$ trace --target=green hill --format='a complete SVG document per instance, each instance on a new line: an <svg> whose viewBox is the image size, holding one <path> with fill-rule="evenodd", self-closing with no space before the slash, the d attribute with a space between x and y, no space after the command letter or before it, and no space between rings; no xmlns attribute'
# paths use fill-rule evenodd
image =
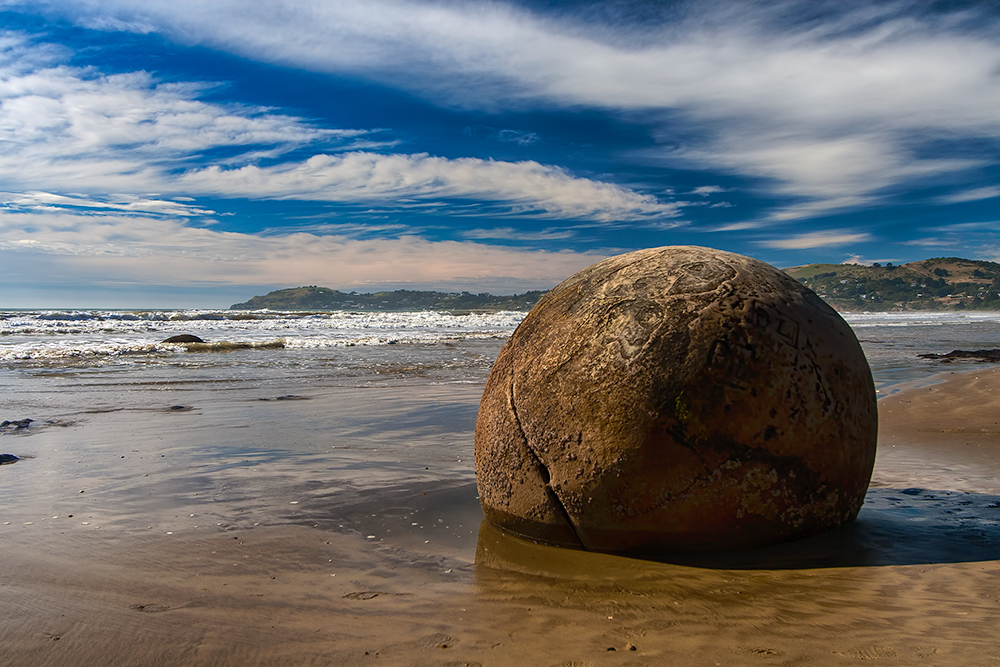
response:
<svg viewBox="0 0 1000 667"><path fill-rule="evenodd" d="M958 310L966 309L987 310L1000 310L1000 264L991 262L950 257L929 259L896 266L891 264L867 266L855 264L814 264L784 269L788 274L814 291L832 306L843 311Z"/></svg>
<svg viewBox="0 0 1000 667"><path fill-rule="evenodd" d="M277 310L351 310L366 311L381 310L392 311L435 310L528 310L540 299L545 291L530 291L523 294L507 296L495 296L487 293L473 294L468 292L448 293L429 291L398 290L372 293L343 292L324 287L307 286L274 291L262 296L256 296L245 302L231 305L231 309L246 310L266 309Z"/></svg>
<svg viewBox="0 0 1000 667"><path fill-rule="evenodd" d="M934 311L967 309L1000 311L1000 263L958 258L934 258L901 265L813 264L788 268L784 271L814 291L832 306L843 311ZM497 296L487 293L472 294L468 292L453 293L401 290L371 293L343 292L324 287L306 286L275 291L233 305L230 309L399 311L410 310L528 310L544 295L545 291L532 291L512 296Z"/></svg>

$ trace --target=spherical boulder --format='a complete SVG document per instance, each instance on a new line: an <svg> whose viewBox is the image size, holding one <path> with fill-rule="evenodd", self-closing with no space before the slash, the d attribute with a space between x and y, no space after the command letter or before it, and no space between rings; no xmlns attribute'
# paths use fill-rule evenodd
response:
<svg viewBox="0 0 1000 667"><path fill-rule="evenodd" d="M581 271L550 291L528 314L499 354L481 400L475 435L476 473L483 512L490 523L512 534L555 545L626 554L715 551L753 547L807 536L853 521L862 505L874 464L877 429L876 397L870 369L854 333L839 315L811 291L771 265L733 253L687 246L654 248L613 257Z"/></svg>

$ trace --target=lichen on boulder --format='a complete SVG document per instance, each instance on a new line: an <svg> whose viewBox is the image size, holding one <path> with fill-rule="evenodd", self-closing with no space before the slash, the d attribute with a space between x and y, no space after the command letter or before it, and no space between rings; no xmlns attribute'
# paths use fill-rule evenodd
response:
<svg viewBox="0 0 1000 667"><path fill-rule="evenodd" d="M754 547L815 534L854 520L863 502L874 462L877 430L876 398L869 366L851 327L815 294L772 266L740 255L699 247L662 247L615 256L583 270L549 292L526 317L499 354L485 389L475 430L476 470L482 507L488 522L510 533L545 543L612 553L698 552Z"/></svg>

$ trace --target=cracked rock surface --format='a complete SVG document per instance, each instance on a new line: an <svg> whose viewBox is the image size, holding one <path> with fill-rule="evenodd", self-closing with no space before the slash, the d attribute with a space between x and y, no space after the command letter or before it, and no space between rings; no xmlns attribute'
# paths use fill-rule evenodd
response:
<svg viewBox="0 0 1000 667"><path fill-rule="evenodd" d="M812 292L772 266L747 257L711 249L685 246L648 249L614 257L589 267L554 288L531 311L502 350L491 373L480 406L475 435L477 479L485 518L505 531L545 543L597 551L632 554L724 550L759 546L818 533L853 520L862 505L874 463L877 431L876 397L870 369L854 333L841 317Z"/></svg>

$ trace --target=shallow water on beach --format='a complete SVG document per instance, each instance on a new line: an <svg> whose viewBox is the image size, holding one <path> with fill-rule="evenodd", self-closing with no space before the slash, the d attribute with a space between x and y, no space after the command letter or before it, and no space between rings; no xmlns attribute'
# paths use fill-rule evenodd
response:
<svg viewBox="0 0 1000 667"><path fill-rule="evenodd" d="M0 310L0 370L19 372L22 378L70 372L129 375L151 368L163 368L152 380L170 382L174 373L189 375L196 372L253 380L271 376L315 378L431 373L443 381L483 382L495 355L496 340L502 344L527 313L514 311L492 313L406 312L307 312L194 310L190 311L52 311ZM848 313L843 316L854 329L869 359L877 387L922 379L942 364L917 358L917 354L1000 347L1000 313ZM175 344L162 342L181 333L203 338L205 345Z"/></svg>
<svg viewBox="0 0 1000 667"><path fill-rule="evenodd" d="M940 372L975 368L975 362L955 363L918 358L921 353L945 354L957 349L967 350L1000 349L1000 312L964 313L945 313L848 313L843 316L857 335L871 367L875 384L882 397L904 384L922 384Z"/></svg>
<svg viewBox="0 0 1000 667"><path fill-rule="evenodd" d="M479 398L494 358L524 313L483 316L436 314L308 315L184 311L150 314L21 311L0 319L0 420L33 419L28 425L0 427L0 451L22 459L0 468L1 539L7 544L85 562L114 541L131 553L152 547L172 573L204 567L187 561L221 538L267 542L255 556L272 568L317 573L328 560L307 548L316 538L339 566L334 598L356 604L397 594L400 613L413 616L405 597L426 584L472 604L508 604L579 609L607 621L663 613L684 599L708 619L732 612L732 602L713 602L712 594L740 585L764 598L774 593L752 573L879 565L972 564L1000 559L1000 488L995 469L970 470L921 450L886 457L857 524L808 543L713 562L666 564L568 552L507 539L481 524L473 463L473 433ZM974 362L943 363L916 358L917 353L1000 347L1000 314L924 314L899 316L848 316L869 358L881 397L901 386L934 382L944 372L986 368ZM198 351L157 342L180 333L195 333L211 345ZM114 556L139 579L149 574L137 555ZM264 343L278 339L283 346L213 347L211 343ZM851 592L819 587L835 597L865 596L851 579ZM512 627L523 621L505 607ZM816 591L802 583L803 601ZM302 601L320 594L304 587ZM774 579L792 585L798 574Z"/></svg>
<svg viewBox="0 0 1000 667"><path fill-rule="evenodd" d="M125 527L167 531L289 522L364 532L380 541L396 517L395 536L435 530L460 520L425 523L401 511L367 511L400 495L461 493L471 507L454 536L476 533L472 437L479 397L494 358L525 313L468 314L430 313L280 313L265 311L9 311L0 320L0 387L4 420L34 419L27 427L0 429L0 450L24 458L17 466L5 467L0 499L12 524L73 513L75 526ZM868 357L881 396L904 384L932 382L941 372L976 367L974 362L944 363L917 358L919 353L1000 347L1000 314L848 314ZM192 347L156 342L180 333L196 333L210 345ZM221 348L212 343L259 343L281 339L283 347Z"/></svg>

